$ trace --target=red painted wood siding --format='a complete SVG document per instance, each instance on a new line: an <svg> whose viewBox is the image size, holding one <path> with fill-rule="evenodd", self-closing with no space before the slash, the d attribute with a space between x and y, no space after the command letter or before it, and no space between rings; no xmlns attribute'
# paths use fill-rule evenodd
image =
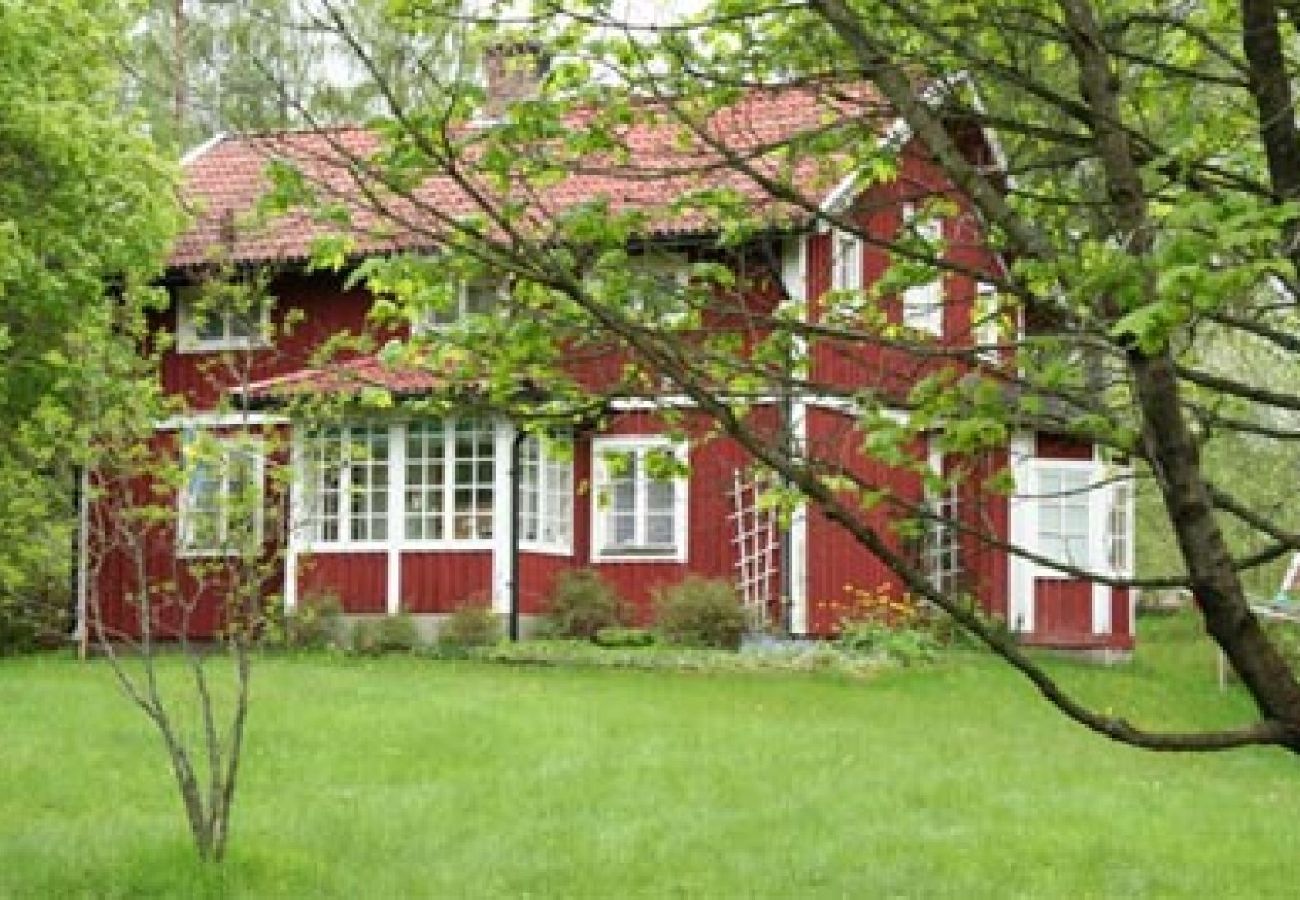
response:
<svg viewBox="0 0 1300 900"><path fill-rule="evenodd" d="M577 567L573 556L561 556L523 551L519 561L520 591L520 609L523 614L532 615L542 614L546 612L555 581L561 572ZM575 505L575 515L585 512L580 499Z"/></svg>
<svg viewBox="0 0 1300 900"><path fill-rule="evenodd" d="M404 551L401 560L401 601L403 611L414 613L449 613L468 603L480 605L479 600L491 597L492 581L492 556L490 551L452 552L420 551Z"/></svg>
<svg viewBox="0 0 1300 900"><path fill-rule="evenodd" d="M984 248L983 231L974 209L951 185L916 144L905 152L898 180L873 186L862 193L849 215L869 234L891 239L902 226L902 203L939 195L957 206L956 214L943 220L947 261L974 271L997 271L996 259ZM920 357L903 350L883 346L864 340L849 342L822 340L813 345L813 378L818 384L853 389L869 386L901 398L918 379L945 366L970 366ZM944 274L944 321L942 343L954 347L970 347L973 342L971 314L976 292L975 280L966 274ZM819 235L809 240L807 263L807 296L814 318L822 314L817 301L831 286L831 248L829 235ZM889 254L883 247L867 242L863 254L863 285L869 286L880 279L888 268ZM883 308L890 322L902 322L902 298L890 297L883 300Z"/></svg>
<svg viewBox="0 0 1300 900"><path fill-rule="evenodd" d="M1092 634L1092 583L1075 580L1039 577L1035 579L1034 614L1034 636L1040 640L1054 639L1067 642L1072 639L1089 638Z"/></svg>
<svg viewBox="0 0 1300 900"><path fill-rule="evenodd" d="M315 592L335 594L339 599L346 614L383 614L387 608L387 553L377 552L321 553L299 556L298 600L303 603Z"/></svg>
<svg viewBox="0 0 1300 900"><path fill-rule="evenodd" d="M1036 432L1035 437L1035 456L1039 458L1063 460L1075 460L1088 461L1093 459L1093 447L1091 443L1072 437L1042 432Z"/></svg>
<svg viewBox="0 0 1300 900"><path fill-rule="evenodd" d="M808 537L808 577L809 631L817 635L835 634L851 599L849 589L883 590L897 597L903 590L899 581L885 565L852 537L846 529L831 520L819 509L813 507L809 514ZM920 478L915 473L892 469L864 457L860 451L862 434L850 417L833 411L810 409L808 415L808 441L813 453L837 461L866 482L889 490L895 495L916 502L922 497ZM892 516L883 503L862 515L862 520L897 551L902 543L889 527Z"/></svg>
<svg viewBox="0 0 1300 900"><path fill-rule="evenodd" d="M309 365L312 353L333 336L346 333L362 334L370 304L369 294L359 289L343 292L338 275L312 275L286 274L276 277L269 289L275 299L272 315L276 336L273 346L256 350L248 379L252 381L288 373ZM182 353L174 345L164 353L161 364L162 386L167 393L183 397L188 408L198 410L215 408L229 389L244 380L230 363L244 354L200 353ZM157 316L154 329L175 335L177 331L177 309L174 301L170 308ZM287 334L281 333L286 320L297 320Z"/></svg>

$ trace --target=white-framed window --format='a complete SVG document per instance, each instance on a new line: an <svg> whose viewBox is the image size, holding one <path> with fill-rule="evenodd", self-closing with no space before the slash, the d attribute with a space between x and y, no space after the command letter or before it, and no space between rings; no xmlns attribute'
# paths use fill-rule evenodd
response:
<svg viewBox="0 0 1300 900"><path fill-rule="evenodd" d="M996 361L998 357L998 349L1002 336L999 320L1001 315L996 286L988 282L978 281L976 285L975 299L972 308L972 336L980 357L988 361Z"/></svg>
<svg viewBox="0 0 1300 900"><path fill-rule="evenodd" d="M454 302L443 308L430 308L415 329L419 332L435 331L453 327L462 323L470 316L484 316L493 314L500 308L502 297L502 287L495 282L477 281L462 281L457 284Z"/></svg>
<svg viewBox="0 0 1300 900"><path fill-rule="evenodd" d="M863 267L864 263L863 242L859 236L851 232L836 229L831 232L831 287L835 290L859 290L863 285Z"/></svg>
<svg viewBox="0 0 1300 900"><path fill-rule="evenodd" d="M902 325L931 334L940 335L943 331L944 298L942 276L936 276L932 281L905 289L902 298ZM905 204L903 208L904 229L910 231L927 245L938 250L943 236L943 220L936 217L920 218L916 207L912 204Z"/></svg>
<svg viewBox="0 0 1300 900"><path fill-rule="evenodd" d="M1039 463L1036 467L1037 546L1039 554L1062 564L1084 569L1090 566L1091 534L1089 512L1092 487L1092 470L1090 466L1068 466Z"/></svg>
<svg viewBox="0 0 1300 900"><path fill-rule="evenodd" d="M188 285L175 288L178 332L177 347L181 353L198 353L248 349L265 344L269 322L269 310L264 304L255 309L238 309L222 302L221 291L214 292L197 285Z"/></svg>
<svg viewBox="0 0 1300 900"><path fill-rule="evenodd" d="M953 484L942 495L933 497L928 501L935 518L929 520L925 538L926 570L935 589L941 593L951 593L957 589L963 571L960 546L960 533L955 524L959 511L959 497L957 487Z"/></svg>
<svg viewBox="0 0 1300 900"><path fill-rule="evenodd" d="M632 255L628 260L630 280L626 305L627 312L634 317L654 324L670 326L681 324L691 314L688 295L689 271L686 256L674 253Z"/></svg>
<svg viewBox="0 0 1300 900"><path fill-rule="evenodd" d="M1119 576L1131 575L1133 568L1133 557L1132 508L1133 494L1132 485L1127 482L1119 482L1111 486L1108 500L1106 537L1107 555L1112 574Z"/></svg>
<svg viewBox="0 0 1300 900"><path fill-rule="evenodd" d="M495 454L495 426L490 420L467 418L440 420L417 420L405 424L404 538L407 543L434 542L469 543L488 541L493 537L496 465Z"/></svg>
<svg viewBox="0 0 1300 900"><path fill-rule="evenodd" d="M262 520L264 450L260 441L244 437L221 437L187 430L182 436L182 486L179 497L178 542L183 555L231 555L252 551L261 544Z"/></svg>
<svg viewBox="0 0 1300 900"><path fill-rule="evenodd" d="M594 561L639 560L685 561L687 553L686 515L687 505L687 480L670 470L686 461L686 445L655 437L628 437L624 438L600 438L593 441L593 541L592 556Z"/></svg>
<svg viewBox="0 0 1300 900"><path fill-rule="evenodd" d="M569 553L572 546L573 514L573 471L570 438L558 434L544 439L532 434L525 438L520 449L520 538L523 545Z"/></svg>
<svg viewBox="0 0 1300 900"><path fill-rule="evenodd" d="M390 438L388 425L367 424L323 428L305 437L303 452L303 470L299 476L305 495L304 531L308 543L326 545L380 544L388 539L388 499Z"/></svg>

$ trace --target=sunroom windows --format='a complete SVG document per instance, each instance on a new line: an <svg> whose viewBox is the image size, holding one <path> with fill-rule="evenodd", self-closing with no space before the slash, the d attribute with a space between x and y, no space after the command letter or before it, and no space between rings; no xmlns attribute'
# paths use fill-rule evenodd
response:
<svg viewBox="0 0 1300 900"><path fill-rule="evenodd" d="M487 419L466 417L327 427L308 432L298 441L298 500L295 538L304 548L322 550L401 545L405 547L487 549L506 527L498 519L508 492L499 481L508 473L509 440L501 440L504 426ZM544 441L529 435L521 444L519 521L521 545L535 549L568 552L572 549L574 488L571 453L562 449L563 439Z"/></svg>

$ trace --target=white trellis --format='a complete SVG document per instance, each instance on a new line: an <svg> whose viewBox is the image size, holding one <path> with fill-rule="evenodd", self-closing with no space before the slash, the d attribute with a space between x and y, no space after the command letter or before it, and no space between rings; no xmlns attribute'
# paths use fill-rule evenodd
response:
<svg viewBox="0 0 1300 900"><path fill-rule="evenodd" d="M766 624L775 592L779 533L775 507L761 503L761 498L771 485L770 476L737 469L733 474L733 512L729 515L733 531L732 542L736 549L737 583L744 606L755 614L757 621Z"/></svg>

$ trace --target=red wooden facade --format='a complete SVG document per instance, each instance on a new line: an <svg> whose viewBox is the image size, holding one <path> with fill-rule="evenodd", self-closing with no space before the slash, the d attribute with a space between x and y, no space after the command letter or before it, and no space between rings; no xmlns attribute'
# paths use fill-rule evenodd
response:
<svg viewBox="0 0 1300 900"><path fill-rule="evenodd" d="M665 398L615 406L599 427L576 433L571 472L571 519L567 545L543 551L525 546L517 552L518 585L509 585L501 506L494 507L494 530L477 545L435 547L407 545L395 539L375 546L300 547L286 530L266 536L269 544L288 544L291 563L265 586L295 604L317 592L336 595L349 615L445 615L468 601L504 611L512 587L524 616L541 614L556 575L568 568L594 566L628 600L642 624L652 620L654 591L691 573L735 580L738 560L733 485L752 460L733 440L715 437L690 445L690 479L683 484L685 535L681 559L604 559L595 544L595 442L623 437L660 435L666 429L654 406ZM1010 557L996 542L1034 546L1044 526L1031 490L1017 499L984 488L987 480L1009 465L1017 474L1019 495L1042 468L1061 463L1102 471L1094 447L1052 435L1023 435L1010 447L980 457L937 460L944 471L965 473L955 497L956 518L967 530L953 532L962 588L1033 643L1123 649L1132 645L1131 604L1127 594ZM866 388L898 398L942 361L884 345L842 344L827 340L815 344L810 377L829 394L796 398L803 439L818 457L835 461L867 485L878 485L908 504L927 502L920 474L909 468L890 468L864 455L862 427L835 397ZM846 595L860 589L901 594L898 577L820 510L812 507L780 534L780 552L772 567L768 619L799 634L829 636L838 629ZM361 289L344 289L338 276L303 274L300 265L281 265L272 284L274 345L259 349L245 379L259 383L311 369L313 352L340 333L365 334L370 298ZM920 193L944 195L953 206L941 221L947 257L971 271L992 271L998 263L983 246L976 219L965 199L950 190L920 154L909 154L896 182L871 187L848 205L851 214L870 235L893 236L901 226L903 205ZM756 255L746 257L746 292L711 324L749 328L744 309L768 312L782 301L782 286L817 319L822 298L832 287L832 234L815 226L780 239L791 271L776 272ZM183 399L190 418L162 426L158 446L174 450L179 430L214 426L242 380L214 353L185 352L174 346L163 354L161 377L166 391ZM177 535L160 530L152 539L143 572L162 596L193 596L183 627L191 635L211 635L223 624L214 590L194 592L188 562L176 558ZM140 631L131 600L141 579L124 553L107 553L93 574L105 624L125 634ZM970 347L977 282L966 274L947 274L944 279L941 343ZM279 445L267 469L286 465L298 431L272 408L258 413L257 422ZM575 363L576 374L593 385L615 379L623 364L617 355L599 354ZM880 503L864 520L901 553L912 552L890 526L898 511ZM786 411L773 402L757 408L751 421L772 440L780 440ZM865 286L879 279L889 263L885 252L864 244L859 276ZM1089 506L1088 539L1102 556L1106 551L1096 533L1107 513ZM177 304L156 319L158 331L178 332ZM162 607L159 626L172 634L182 628L180 614ZM503 484L498 473L509 462L497 440L494 502ZM885 311L894 323L903 315L899 298L885 298ZM708 424L687 409L687 424L702 436ZM108 508L92 516L92 529L108 530ZM290 498L267 499L288 510Z"/></svg>

